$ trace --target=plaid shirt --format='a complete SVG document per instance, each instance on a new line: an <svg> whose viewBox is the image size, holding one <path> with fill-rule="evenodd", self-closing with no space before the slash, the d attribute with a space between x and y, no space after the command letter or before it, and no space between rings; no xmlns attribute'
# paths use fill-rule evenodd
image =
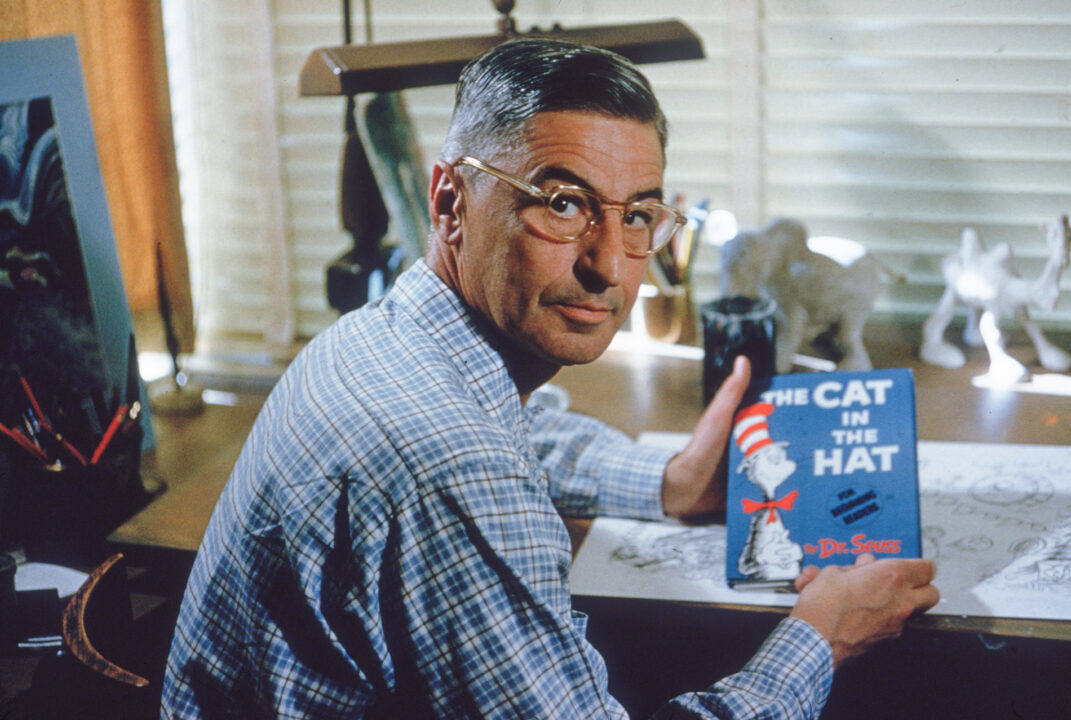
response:
<svg viewBox="0 0 1071 720"><path fill-rule="evenodd" d="M385 299L345 316L305 347L265 403L212 517L191 575L176 628L163 689L163 717L310 718L324 717L549 718L624 717L623 709L607 692L604 662L584 638L584 618L571 610L568 583L571 544L558 512L660 518L660 481L668 455L664 450L638 447L621 433L576 414L524 409L490 335L422 261L401 276ZM665 711L675 717L717 717L781 707L768 717L816 716L828 690L831 661L827 644L805 623L788 620L746 670L706 692L677 698Z"/></svg>

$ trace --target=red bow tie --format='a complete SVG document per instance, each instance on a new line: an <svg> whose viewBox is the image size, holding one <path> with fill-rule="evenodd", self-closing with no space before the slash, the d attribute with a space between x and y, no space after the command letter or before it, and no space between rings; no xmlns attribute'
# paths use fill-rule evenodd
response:
<svg viewBox="0 0 1071 720"><path fill-rule="evenodd" d="M763 502L758 502L748 499L742 499L743 509L746 515L765 509L770 511L766 520L767 524L774 522L776 518L775 509L787 510L791 510L798 495L798 491L794 490L780 500L776 500Z"/></svg>

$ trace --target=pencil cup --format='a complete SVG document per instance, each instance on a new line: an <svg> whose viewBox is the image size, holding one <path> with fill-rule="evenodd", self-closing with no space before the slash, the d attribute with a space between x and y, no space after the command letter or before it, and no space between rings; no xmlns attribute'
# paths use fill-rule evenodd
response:
<svg viewBox="0 0 1071 720"><path fill-rule="evenodd" d="M115 439L97 463L84 466L73 462L66 464L60 469L52 469L38 465L25 465L15 469L18 502L17 537L29 560L79 567L91 567L103 559L105 539L110 532L149 500L140 479L140 453L143 430L136 424L131 429Z"/></svg>
<svg viewBox="0 0 1071 720"><path fill-rule="evenodd" d="M775 372L775 331L774 316L776 305L773 300L736 296L717 299L700 307L704 343L703 384L704 404L708 403L724 381L731 373L735 358L741 354L749 358L753 378L772 376Z"/></svg>
<svg viewBox="0 0 1071 720"><path fill-rule="evenodd" d="M632 316L634 329L640 330L650 338L661 342L686 344L695 340L696 332L696 324L690 289L688 285L675 285L663 290L647 284L641 286L637 307Z"/></svg>

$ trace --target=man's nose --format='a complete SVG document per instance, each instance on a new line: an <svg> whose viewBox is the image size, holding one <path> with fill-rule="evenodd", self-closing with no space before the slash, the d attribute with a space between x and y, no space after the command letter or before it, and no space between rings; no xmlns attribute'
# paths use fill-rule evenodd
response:
<svg viewBox="0 0 1071 720"><path fill-rule="evenodd" d="M578 261L583 269L597 278L601 284L607 287L619 285L623 282L627 259L624 241L624 228L622 224L622 211L615 208L606 208L601 218L582 240L585 244L582 254Z"/></svg>

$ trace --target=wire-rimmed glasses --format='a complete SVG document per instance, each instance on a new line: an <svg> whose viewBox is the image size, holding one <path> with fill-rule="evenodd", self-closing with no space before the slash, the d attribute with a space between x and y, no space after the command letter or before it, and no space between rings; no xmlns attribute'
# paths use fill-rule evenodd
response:
<svg viewBox="0 0 1071 720"><path fill-rule="evenodd" d="M457 161L457 165L465 165L489 174L542 202L543 215L534 218L540 231L559 240L573 242L578 240L603 219L605 208L617 209L621 218L625 251L634 255L654 255L667 245L677 231L686 224L686 219L677 209L663 203L652 201L612 202L587 189L571 185L560 185L544 190L470 156L465 156Z"/></svg>

